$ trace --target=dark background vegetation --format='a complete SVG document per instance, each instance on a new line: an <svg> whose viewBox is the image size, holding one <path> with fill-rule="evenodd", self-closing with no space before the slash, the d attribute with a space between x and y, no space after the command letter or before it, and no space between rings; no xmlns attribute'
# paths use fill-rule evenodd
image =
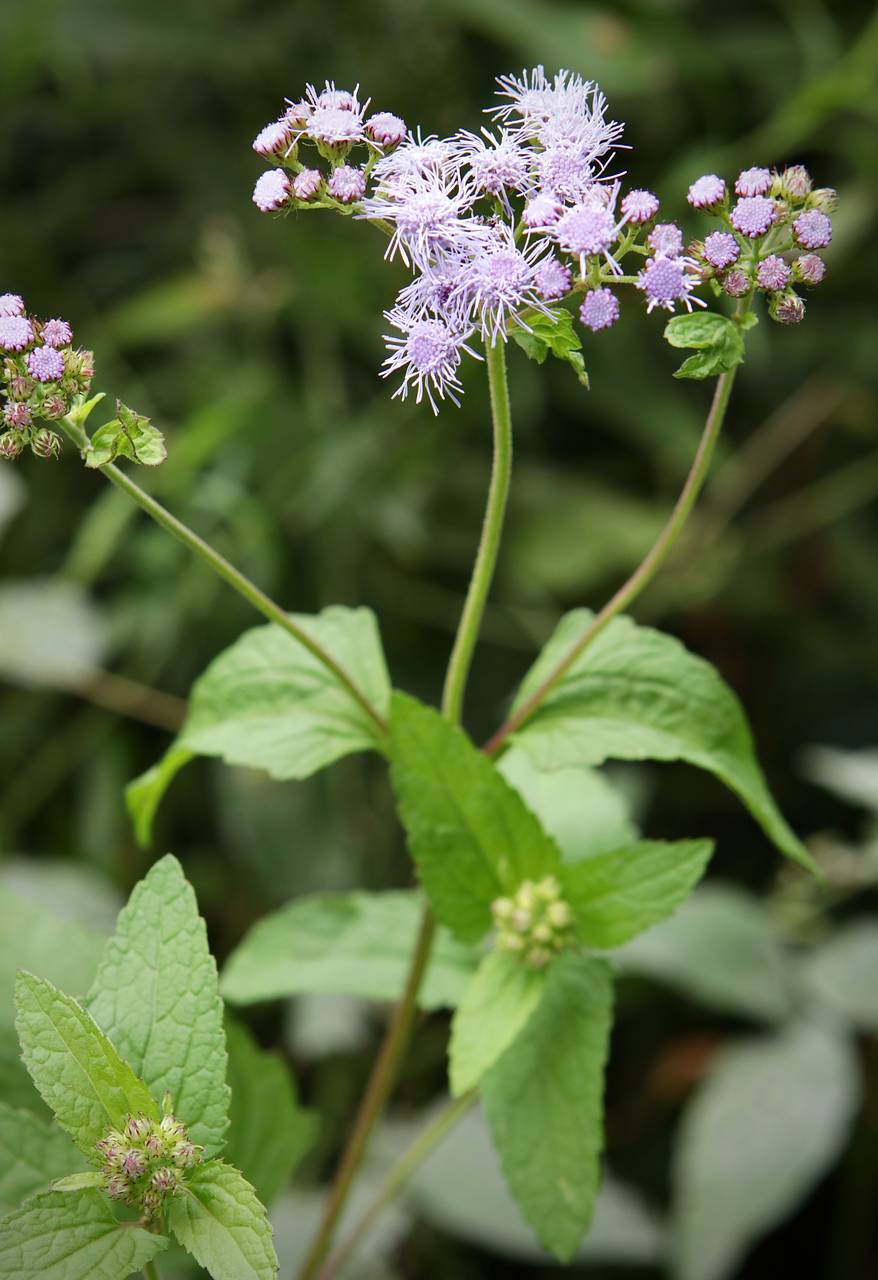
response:
<svg viewBox="0 0 878 1280"><path fill-rule="evenodd" d="M275 0L1 0L0 286L24 293L35 313L66 316L97 357L96 386L151 415L168 435L170 461L147 484L286 606L307 613L337 601L376 609L395 684L437 700L481 516L490 453L486 391L473 364L462 411L433 415L394 400L378 377L383 317L401 278L368 228L324 215L279 221L257 213L249 197L260 168L249 141L307 81L358 83L375 105L439 133L478 125L496 73L542 62L598 79L626 128L629 179L657 190L668 216L685 215L685 186L702 171L801 161L842 194L825 284L813 294L801 329L760 324L732 403L724 447L694 537L634 612L676 633L719 667L746 704L770 781L787 816L803 836L833 828L854 836L859 816L803 777L799 757L807 744L878 745L878 560L875 273L878 20L867 0L716 4L711 0L631 0L623 4L522 0L347 0L331 5ZM629 301L617 331L584 341L593 390L586 395L565 367L539 369L511 352L517 459L508 537L467 700L466 724L478 738L496 726L510 691L563 610L580 603L599 604L642 555L683 479L710 389L669 377L679 357L661 342L662 320ZM173 786L160 815L157 849L174 848L194 881L220 957L264 911L312 888L405 883L406 867L382 769L359 757L304 785L278 784L197 761ZM23 458L16 467L26 500L0 540L0 572L10 579L62 576L82 585L103 610L110 636L106 669L180 698L210 659L256 619L248 607L68 454L59 465ZM59 856L101 868L126 891L152 859L133 844L121 787L162 753L168 733L61 691L0 685L0 803L4 852ZM657 992L621 1021L611 1082L610 1134L625 1128L618 1163L660 1202L668 1131L679 1099L657 1101L658 1122L631 1108L653 1064L708 1023L707 1016ZM714 874L768 893L779 859L741 807L706 774L666 766L652 774L647 826L652 836L718 835ZM786 1272L866 1280L878 1263L867 1228L841 1271L836 1264L838 1195L827 1185L739 1271L745 1280ZM365 1051L304 1075L304 1090L328 1115L313 1172L330 1159L369 1059ZM423 1230L406 1247L402 1274L497 1275L498 1260ZM401 1090L405 1102L425 1102L441 1085L443 1039L439 1027L413 1057ZM266 1044L281 1037L279 1016L267 1009L256 1026ZM161 721L175 710L149 698L139 712Z"/></svg>

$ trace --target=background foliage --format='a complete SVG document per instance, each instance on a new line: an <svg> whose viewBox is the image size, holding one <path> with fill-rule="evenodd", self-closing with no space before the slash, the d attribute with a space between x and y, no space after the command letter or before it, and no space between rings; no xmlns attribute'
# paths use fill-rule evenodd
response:
<svg viewBox="0 0 878 1280"><path fill-rule="evenodd" d="M807 903L747 814L706 775L670 765L616 775L654 838L719 835L711 877L747 888L808 943L877 908L862 861L843 863L878 787L863 758L807 756L813 743L860 749L878 744L878 564L875 266L867 251L876 227L878 22L869 3L790 0L719 6L700 0L634 0L621 4L526 0L342 0L329 10L303 3L190 0L147 7L132 0L6 0L0 9L3 204L0 208L1 286L24 293L36 313L65 315L97 356L97 385L154 417L169 437L170 462L149 480L158 494L286 606L308 613L334 602L375 607L396 685L436 700L480 521L490 448L485 386L472 366L463 411L433 416L394 401L377 378L383 323L400 268L383 264L379 240L348 220L308 216L282 223L256 213L249 194L260 167L249 140L307 80L359 83L375 104L439 133L477 124L496 73L542 61L598 78L626 132L630 178L657 191L668 214L682 214L686 184L704 170L800 161L843 196L827 276L798 331L760 324L730 410L726 444L691 539L636 609L715 663L745 701L773 790L796 830L841 867L843 886ZM163 752L192 679L255 618L244 604L72 457L0 468L0 842L3 882L97 928L152 859L134 846L121 787ZM620 327L584 342L593 390L586 394L564 366L538 368L511 351L517 458L507 543L469 693L466 724L478 739L495 727L510 691L565 609L600 602L646 549L688 466L708 391L670 379L677 360L660 340L661 318L632 314ZM357 756L306 783L282 783L199 759L180 775L160 813L156 851L173 846L193 881L221 958L254 919L298 894L319 889L404 886L407 867L381 766ZM671 1149L680 1115L720 1046L751 1030L752 1004L703 1005L645 978L623 982L609 1087L609 1162L662 1215L671 1197ZM837 1111L839 1163L816 1187L790 1188L787 1220L733 1272L750 1280L796 1265L804 1274L858 1280L875 1273L874 1201L878 1190L878 1059L868 1017L855 1037L867 1086L852 1129ZM361 1003L308 996L291 1008L264 1005L253 1022L261 1043L282 1047L324 1124L304 1179L327 1170L368 1066L381 1011ZM439 1176L413 1218L390 1219L385 1236L395 1261L367 1260L371 1275L497 1275L499 1243L443 1208ZM421 1037L403 1079L397 1129L441 1088L445 1029L439 1017ZM624 1256L606 1275L652 1276L658 1247L642 1221L641 1253ZM504 1275L538 1275L540 1265L505 1227Z"/></svg>

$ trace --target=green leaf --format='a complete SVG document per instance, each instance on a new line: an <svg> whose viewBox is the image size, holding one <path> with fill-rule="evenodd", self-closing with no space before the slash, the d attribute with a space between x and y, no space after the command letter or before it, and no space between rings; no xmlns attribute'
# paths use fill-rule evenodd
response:
<svg viewBox="0 0 878 1280"><path fill-rule="evenodd" d="M791 1213L832 1165L845 1144L860 1094L856 1058L847 1040L818 1025L804 1022L791 1025L782 1034L733 1048L720 1057L685 1114L679 1135L675 1171L675 1248L678 1280L720 1280L734 1273L749 1244Z"/></svg>
<svg viewBox="0 0 878 1280"><path fill-rule="evenodd" d="M75 1173L54 1180L51 1185L51 1190L62 1192L75 1192L90 1188L101 1189L105 1186L106 1180L105 1175L99 1171L94 1170Z"/></svg>
<svg viewBox="0 0 878 1280"><path fill-rule="evenodd" d="M620 791L598 770L580 765L548 771L539 769L524 748L514 747L505 752L498 763L498 769L520 794L528 807L539 819L544 829L557 843L564 859L571 862L621 848L637 841L638 832L629 815L627 803Z"/></svg>
<svg viewBox="0 0 878 1280"><path fill-rule="evenodd" d="M105 1198L93 1189L71 1194L56 1192L40 1195L30 1200L18 1210L0 1220L0 1277L17 1280L32 1276L47 1280L121 1280L142 1268L169 1245L165 1237L116 1220Z"/></svg>
<svg viewBox="0 0 878 1280"><path fill-rule="evenodd" d="M162 433L154 427L148 418L135 412L118 400L116 404L117 417L99 428L91 438L85 461L87 468L99 468L123 456L140 465L157 466L166 460L167 450Z"/></svg>
<svg viewBox="0 0 878 1280"><path fill-rule="evenodd" d="M167 1216L168 1226L177 1240L215 1280L272 1280L277 1274L278 1266L267 1215L254 1190L237 1170L215 1159L191 1170L182 1192L171 1200Z"/></svg>
<svg viewBox="0 0 878 1280"><path fill-rule="evenodd" d="M149 845L154 818L165 792L178 772L195 757L195 752L172 746L158 762L129 783L125 790L125 802L134 827L135 837L142 847Z"/></svg>
<svg viewBox="0 0 878 1280"><path fill-rule="evenodd" d="M53 1180L82 1167L82 1158L65 1134L53 1124L44 1121L29 1111L16 1109L0 1101L0 1210L17 1207L23 1200L38 1191L48 1189Z"/></svg>
<svg viewBox="0 0 878 1280"><path fill-rule="evenodd" d="M61 1125L85 1155L94 1159L94 1144L111 1128L121 1128L130 1114L143 1114L158 1120L158 1108L152 1096L89 1015L72 999L44 980L22 971L16 982L17 1026L24 1062L36 1086Z"/></svg>
<svg viewBox="0 0 878 1280"><path fill-rule="evenodd" d="M528 751L541 769L554 769L576 764L598 764L610 758L670 760L680 759L710 771L735 792L782 852L813 871L810 855L786 823L770 795L756 757L749 728L738 699L708 662L688 652L677 639L623 617L615 619L588 645L513 739ZM525 679L513 704L516 710L536 690L595 617L589 610L580 609L565 616Z"/></svg>
<svg viewBox="0 0 878 1280"><path fill-rule="evenodd" d="M878 919L873 918L856 921L840 929L836 935L820 946L804 965L804 974L809 987L819 1000L839 1014L855 1028L870 1031L878 1029Z"/></svg>
<svg viewBox="0 0 878 1280"><path fill-rule="evenodd" d="M199 915L195 895L177 859L168 854L155 864L135 889L118 919L116 932L107 944L86 1006L121 1054L158 1099L170 1092L176 1117L189 1128L191 1139L212 1155L222 1147L228 1120L225 1040L216 966L209 950L204 922Z"/></svg>
<svg viewBox="0 0 878 1280"><path fill-rule="evenodd" d="M565 1262L574 1254L592 1216L600 1176L599 1159L603 1141L602 1118L603 1078L611 1024L612 984L610 968L602 961L566 952L552 963L541 1003L520 1034L482 1081L481 1090L487 1121L511 1191L544 1247Z"/></svg>
<svg viewBox="0 0 878 1280"><path fill-rule="evenodd" d="M516 954L495 950L485 957L465 992L452 1022L449 1056L451 1093L457 1097L474 1088L525 1026L539 1004L547 980L547 970L530 967Z"/></svg>
<svg viewBox="0 0 878 1280"><path fill-rule="evenodd" d="M589 380L583 360L581 339L574 328L571 313L561 308L553 319L538 311L528 310L510 330L512 337L528 357L542 365L550 353L557 358L570 364L581 384L588 390Z"/></svg>
<svg viewBox="0 0 878 1280"><path fill-rule="evenodd" d="M187 759L196 754L222 758L228 764L263 769L274 779L303 779L349 753L384 748L376 724L321 661L281 627L271 624L249 630L214 660L192 688L187 722L163 760L131 784L128 804L137 823L139 836L148 838L152 817L168 784ZM376 621L371 611L333 606L315 616L289 615L343 666L381 715L388 714L390 687Z"/></svg>
<svg viewBox="0 0 878 1280"><path fill-rule="evenodd" d="M744 360L744 345L741 328L749 328L750 324L740 326L727 316L707 311L675 316L666 324L664 336L672 347L696 349L697 354L688 358L673 375L678 378L703 379L732 369Z"/></svg>
<svg viewBox="0 0 878 1280"><path fill-rule="evenodd" d="M730 885L711 883L700 887L673 917L628 943L614 958L625 973L641 974L670 984L696 1000L718 1010L771 1022L785 1019L791 1011L791 993L787 963L778 938L777 929L761 904L745 892Z"/></svg>
<svg viewBox="0 0 878 1280"><path fill-rule="evenodd" d="M225 1155L229 1163L240 1169L253 1186L260 1200L267 1205L289 1179L292 1172L315 1141L319 1123L316 1113L301 1107L288 1069L280 1056L261 1050L244 1026L229 1022L226 1027L229 1052L229 1083L231 1088L230 1121Z"/></svg>
<svg viewBox="0 0 878 1280"><path fill-rule="evenodd" d="M221 975L220 990L227 1001L246 1004L307 993L348 994L379 1000L396 1000L403 988L423 912L421 895L408 891L373 893L357 891L300 898L258 921L228 958ZM429 1009L456 1005L478 962L477 954L441 928L437 932L426 974L418 998L421 1007Z"/></svg>
<svg viewBox="0 0 878 1280"><path fill-rule="evenodd" d="M645 841L593 857L563 868L560 877L564 897L573 910L578 938L586 947L614 948L673 913L688 896L704 872L713 850L713 843L707 839L675 842Z"/></svg>
<svg viewBox="0 0 878 1280"><path fill-rule="evenodd" d="M401 819L407 832L410 850L436 916L466 942L478 939L492 926L491 904L498 896L515 891L523 881L556 873L560 864L559 851L517 794L483 753L479 752L460 729L450 725L438 712L398 693L393 698L391 725L391 774Z"/></svg>

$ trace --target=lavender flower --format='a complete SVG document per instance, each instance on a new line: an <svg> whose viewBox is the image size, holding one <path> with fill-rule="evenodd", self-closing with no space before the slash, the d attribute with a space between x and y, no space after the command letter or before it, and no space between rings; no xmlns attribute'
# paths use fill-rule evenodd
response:
<svg viewBox="0 0 878 1280"><path fill-rule="evenodd" d="M0 317L14 317L23 316L25 309L23 299L18 295L7 293L0 295Z"/></svg>
<svg viewBox="0 0 878 1280"><path fill-rule="evenodd" d="M776 212L774 203L763 196L759 195L740 199L731 210L730 221L735 230L749 238L757 238L765 233L775 220Z"/></svg>
<svg viewBox="0 0 878 1280"><path fill-rule="evenodd" d="M765 195L770 189L772 184L772 177L770 172L767 168L753 167L739 173L735 183L735 191L737 195L744 197L753 197Z"/></svg>
<svg viewBox="0 0 878 1280"><path fill-rule="evenodd" d="M683 233L677 225L672 223L657 224L649 234L646 241L656 255L667 257L676 257L681 253L683 245Z"/></svg>
<svg viewBox="0 0 878 1280"><path fill-rule="evenodd" d="M34 337L30 321L23 315L0 315L0 349L8 351L21 351L33 341Z"/></svg>
<svg viewBox="0 0 878 1280"><path fill-rule="evenodd" d="M361 199L365 192L366 186L365 174L362 169L344 165L334 170L329 180L327 188L330 195L343 203L352 203Z"/></svg>
<svg viewBox="0 0 878 1280"><path fill-rule="evenodd" d="M621 212L625 221L632 224L642 224L650 220L659 210L659 200L652 192L641 189L636 189L628 192L623 199L621 205Z"/></svg>
<svg viewBox="0 0 878 1280"><path fill-rule="evenodd" d="M782 257L778 255L770 255L759 264L756 274L758 285L767 290L779 290L784 288L788 285L791 273L789 267Z"/></svg>
<svg viewBox="0 0 878 1280"><path fill-rule="evenodd" d="M609 160L612 146L621 136L624 126L617 122L606 120L607 101L597 85L563 69L549 83L541 66L525 72L520 77L506 76L498 77L498 96L508 98L509 102L490 110L495 117L512 123L521 139L538 141L544 148L568 147L578 152L582 158L592 164L605 157Z"/></svg>
<svg viewBox="0 0 878 1280"><path fill-rule="evenodd" d="M541 298L547 302L560 300L570 291L572 284L572 274L570 268L553 256L541 262L534 271L534 287Z"/></svg>
<svg viewBox="0 0 878 1280"><path fill-rule="evenodd" d="M365 133L371 140L379 146L396 146L406 137L406 123L398 116L389 112L381 112L370 117L365 123Z"/></svg>
<svg viewBox="0 0 878 1280"><path fill-rule="evenodd" d="M704 258L712 266L718 269L723 269L737 261L740 254L740 246L732 233L716 231L707 236L704 242Z"/></svg>
<svg viewBox="0 0 878 1280"><path fill-rule="evenodd" d="M455 296L466 301L479 321L482 338L494 345L499 337L505 339L508 318L525 307L534 307L551 317L553 313L544 305L535 282L535 273L538 257L545 253L545 245L537 243L523 250L516 247L512 230L506 226L494 228L492 236L479 244L477 253L459 275L455 287Z"/></svg>
<svg viewBox="0 0 878 1280"><path fill-rule="evenodd" d="M647 313L651 312L656 306L673 312L676 301L681 301L691 312L693 303L702 306L706 305L705 301L689 296L698 281L688 268L695 266L691 259L681 257L677 258L661 255L647 261L637 280L637 287L642 290L647 300Z"/></svg>
<svg viewBox="0 0 878 1280"><path fill-rule="evenodd" d="M292 133L290 121L285 117L277 121L269 123L258 133L252 144L253 150L263 157L269 157L284 152L287 148Z"/></svg>
<svg viewBox="0 0 878 1280"><path fill-rule="evenodd" d="M43 324L41 336L44 343L53 347L61 347L69 345L72 341L72 329L66 321L59 319L50 319Z"/></svg>
<svg viewBox="0 0 878 1280"><path fill-rule="evenodd" d="M541 189L551 193L565 201L580 201L596 183L595 171L591 162L579 149L568 145L547 147L536 153L534 161L534 175Z"/></svg>
<svg viewBox="0 0 878 1280"><path fill-rule="evenodd" d="M422 138L420 127L415 135L409 134L396 150L378 161L372 171L378 187L389 192L397 182L407 182L426 175L443 176L450 182L456 175L455 149L451 141L439 139L435 134Z"/></svg>
<svg viewBox="0 0 878 1280"><path fill-rule="evenodd" d="M615 218L610 210L588 202L581 202L566 211L551 229L553 237L562 250L578 258L582 277L586 275L586 257L596 255L603 255L614 269L618 271L618 266L608 252L610 246L616 238L618 231Z"/></svg>
<svg viewBox="0 0 878 1280"><path fill-rule="evenodd" d="M319 145L345 149L366 139L363 117L369 102L360 105L358 98L358 87L353 92L335 89L334 83L327 81L325 89L318 92L311 84L306 87L306 100L312 109L299 128L298 136L305 135Z"/></svg>
<svg viewBox="0 0 878 1280"><path fill-rule="evenodd" d="M63 355L50 346L39 346L29 353L26 358L27 367L32 377L41 382L49 382L56 381L63 377L65 368Z"/></svg>
<svg viewBox="0 0 878 1280"><path fill-rule="evenodd" d="M315 169L303 169L297 174L292 183L292 192L296 199L302 201L311 200L319 191L323 181L321 173Z"/></svg>
<svg viewBox="0 0 878 1280"><path fill-rule="evenodd" d="M825 271L825 263L817 254L807 253L794 260L792 267L794 278L808 285L815 285L820 283L824 277Z"/></svg>
<svg viewBox="0 0 878 1280"><path fill-rule="evenodd" d="M618 320L620 311L618 300L609 288L602 287L587 292L580 308L579 315L583 325L595 332L610 327Z"/></svg>
<svg viewBox="0 0 878 1280"><path fill-rule="evenodd" d="M688 203L693 207L699 209L708 209L715 208L722 203L726 195L726 183L722 178L714 174L708 174L698 178L689 187L687 197Z"/></svg>
<svg viewBox="0 0 878 1280"><path fill-rule="evenodd" d="M458 163L469 166L474 193L505 197L507 191L521 192L529 181L529 155L516 139L503 129L498 137L483 129L481 138L466 131L460 131L456 137L456 156Z"/></svg>
<svg viewBox="0 0 878 1280"><path fill-rule="evenodd" d="M522 214L522 222L527 229L542 228L548 227L555 223L563 210L563 206L554 195L549 192L540 192L527 203Z"/></svg>
<svg viewBox="0 0 878 1280"><path fill-rule="evenodd" d="M442 175L428 173L401 177L391 186L363 202L361 217L382 219L391 223L394 228L385 256L391 260L398 251L406 265L410 261L423 268L437 252L451 250L477 238L486 231L481 225L463 216L470 203L470 193L457 183Z"/></svg>
<svg viewBox="0 0 878 1280"><path fill-rule="evenodd" d="M260 176L255 185L252 198L254 202L261 211L268 212L276 211L286 203L289 197L291 189L290 181L286 173L281 168L276 168L267 171Z"/></svg>
<svg viewBox="0 0 878 1280"><path fill-rule="evenodd" d="M400 331L402 336L385 335L389 352L381 376L386 377L403 369L403 381L394 394L404 400L414 386L416 403L420 403L425 393L434 413L439 413L434 393L441 398L447 396L459 407L458 392L463 391L457 374L463 349L479 358L466 344L467 332L453 329L437 318L416 318L397 308L385 314L392 326Z"/></svg>
<svg viewBox="0 0 878 1280"><path fill-rule="evenodd" d="M832 226L830 218L823 212L817 209L810 209L797 216L792 225L793 235L798 244L808 249L816 249L824 247L830 243L832 236Z"/></svg>

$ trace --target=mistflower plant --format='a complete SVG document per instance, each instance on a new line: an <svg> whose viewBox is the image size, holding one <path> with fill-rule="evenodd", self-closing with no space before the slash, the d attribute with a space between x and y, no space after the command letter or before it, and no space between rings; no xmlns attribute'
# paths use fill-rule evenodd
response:
<svg viewBox="0 0 878 1280"><path fill-rule="evenodd" d="M712 773L740 799L775 847L806 870L814 864L769 794L740 703L716 670L673 638L624 616L675 545L705 482L748 334L763 313L783 325L797 324L806 310L799 289L822 281L836 193L815 187L803 166L690 176L691 229L662 217L658 195L625 181L617 158L623 132L598 86L571 72L536 69L501 77L489 124L440 138L332 82L307 88L257 133L252 149L264 164L252 201L288 235L304 211L333 211L380 232L385 257L406 278L383 314L387 355L379 374L438 413L461 400L466 369L485 368L489 388L494 452L483 528L438 710L391 688L376 621L369 609L335 606L313 616L287 612L137 485L115 461L155 464L166 456L162 436L149 421L119 402L113 419L89 436L91 357L74 349L68 324L31 317L17 294L0 298L6 456L58 453L39 422L58 423L85 458L247 599L267 619L218 656L193 687L186 723L161 760L128 787L128 803L139 840L147 845L156 809L176 773L198 754L300 780L352 752L375 751L389 762L390 781L419 884L417 891L308 897L257 923L231 954L220 983L227 1002L243 1005L325 987L345 972L352 992L397 1001L299 1278L331 1280L420 1160L467 1108L481 1104L510 1189L544 1247L566 1262L589 1227L600 1178L602 1079L612 1026L612 951L673 912L703 875L713 848L710 838L652 841L626 825L610 834L595 830L589 798L603 783L593 769L609 759L681 760ZM534 361L564 360L587 388L583 338L594 352L635 307L664 314L664 339L688 353L675 377L716 380L702 435L681 493L643 562L605 605L567 614L523 678L498 729L479 747L461 727L467 681L500 546L511 473L511 411L505 369L510 340ZM143 1226L167 1217L212 1162L172 1090L164 1119L150 1106L126 1105L89 1140L94 1194L131 1205ZM391 1094L418 1008L452 1007L448 1106L394 1168L359 1225L340 1243L336 1231L371 1135ZM261 1277L272 1264L198 1253L194 1254L215 1277ZM388 935L411 951L406 962L373 970L367 939ZM290 959L303 937L307 961L300 970Z"/></svg>

